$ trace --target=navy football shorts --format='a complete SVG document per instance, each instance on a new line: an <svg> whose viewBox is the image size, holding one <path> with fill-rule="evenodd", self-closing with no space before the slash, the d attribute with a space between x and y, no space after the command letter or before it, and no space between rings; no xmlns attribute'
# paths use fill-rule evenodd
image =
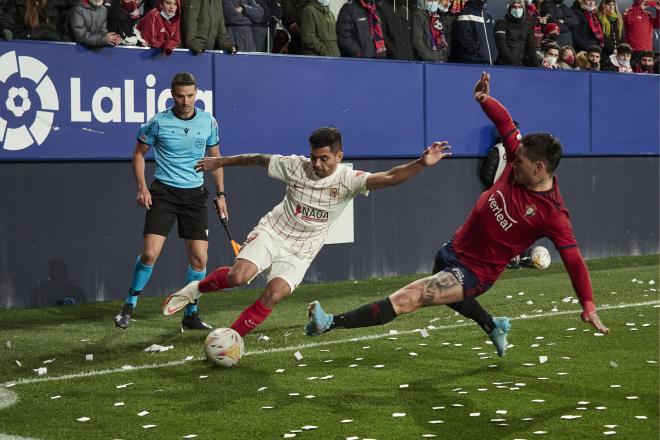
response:
<svg viewBox="0 0 660 440"><path fill-rule="evenodd" d="M493 284L480 283L474 273L460 261L454 251L450 240L440 248L435 258L435 270L442 271L450 273L455 276L462 286L465 297L475 297L487 291Z"/></svg>

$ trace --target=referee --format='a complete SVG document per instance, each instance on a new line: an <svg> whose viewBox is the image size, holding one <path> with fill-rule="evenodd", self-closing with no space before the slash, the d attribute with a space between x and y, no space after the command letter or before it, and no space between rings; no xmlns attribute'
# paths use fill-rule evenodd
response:
<svg viewBox="0 0 660 440"><path fill-rule="evenodd" d="M206 155L220 157L218 124L211 114L195 107L197 88L196 80L191 73L183 72L175 75L171 83L171 92L174 102L173 106L157 114L140 128L132 161L137 190L136 202L147 209L143 233L143 248L135 262L129 292L121 309L115 317L115 326L126 329L137 305L139 296L148 281L168 235L176 219L179 237L185 240L189 263L184 284L205 278L208 255L208 225L207 206L208 192L203 185L203 175L195 172L194 165ZM196 301L188 305L184 310L181 328L207 330L212 328L199 317ZM218 211L221 216L228 217L225 198L223 172L220 167L213 174L218 201ZM148 188L145 178L145 154L153 146L156 168L153 183Z"/></svg>

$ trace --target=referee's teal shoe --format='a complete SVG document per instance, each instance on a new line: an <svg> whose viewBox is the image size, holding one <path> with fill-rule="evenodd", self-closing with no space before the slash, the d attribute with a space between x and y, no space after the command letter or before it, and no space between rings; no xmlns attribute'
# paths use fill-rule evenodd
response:
<svg viewBox="0 0 660 440"><path fill-rule="evenodd" d="M508 344L507 339L511 326L509 319L506 317L493 317L493 323L495 324L495 328L489 333L489 337L495 346L499 357L502 357L505 353Z"/></svg>
<svg viewBox="0 0 660 440"><path fill-rule="evenodd" d="M325 312L318 301L314 301L308 305L308 322L305 327L305 332L307 336L318 336L329 330L333 322L333 315Z"/></svg>

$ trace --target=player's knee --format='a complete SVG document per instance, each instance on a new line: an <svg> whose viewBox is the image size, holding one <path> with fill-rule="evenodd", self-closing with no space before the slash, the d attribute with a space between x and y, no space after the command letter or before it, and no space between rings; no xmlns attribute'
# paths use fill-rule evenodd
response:
<svg viewBox="0 0 660 440"><path fill-rule="evenodd" d="M158 253L151 249L146 249L141 253L140 258L141 263L147 266L153 266L155 263L158 257Z"/></svg>
<svg viewBox="0 0 660 440"><path fill-rule="evenodd" d="M250 279L247 272L245 270L239 269L232 267L227 276L227 281L231 287L240 286L246 284Z"/></svg>
<svg viewBox="0 0 660 440"><path fill-rule="evenodd" d="M288 295L289 292L281 289L271 289L267 288L263 293L260 298L260 300L265 306L269 308L273 308L278 302Z"/></svg>
<svg viewBox="0 0 660 440"><path fill-rule="evenodd" d="M206 267L208 258L204 256L205 257L195 256L190 256L189 260L190 264L191 267L196 271L203 271Z"/></svg>

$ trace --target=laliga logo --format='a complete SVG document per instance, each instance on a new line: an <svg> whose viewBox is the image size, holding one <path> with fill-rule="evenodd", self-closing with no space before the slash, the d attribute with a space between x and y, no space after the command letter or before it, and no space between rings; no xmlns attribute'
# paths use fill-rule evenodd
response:
<svg viewBox="0 0 660 440"><path fill-rule="evenodd" d="M26 56L16 56L15 50L0 56L0 83L5 84L10 77L16 74L22 79L28 79L34 83L36 94L41 104L41 109L37 110L33 121L26 121L18 127L9 127L7 122L0 116L0 142L4 150L19 151L29 147L36 142L39 146L43 143L49 134L53 124L54 112L59 110L59 102L56 90L51 80L46 74L48 68L40 61L34 58ZM13 87L8 89L6 97L0 95L0 106L3 101L5 106L19 122L30 109L35 101L30 99L30 94L26 87Z"/></svg>

